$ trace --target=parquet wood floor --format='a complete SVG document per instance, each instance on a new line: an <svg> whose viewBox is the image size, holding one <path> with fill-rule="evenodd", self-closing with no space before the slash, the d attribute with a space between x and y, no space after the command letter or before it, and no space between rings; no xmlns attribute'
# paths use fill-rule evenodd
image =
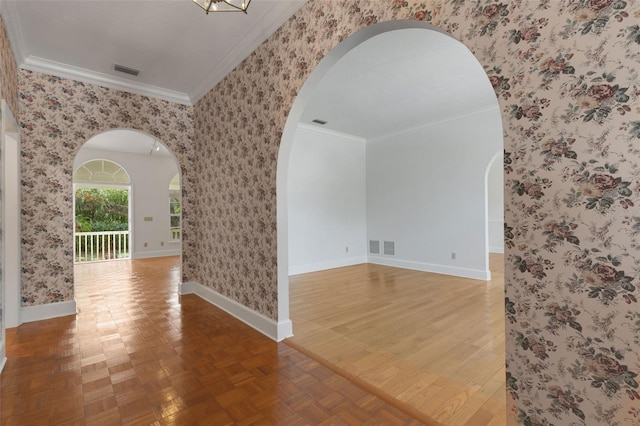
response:
<svg viewBox="0 0 640 426"><path fill-rule="evenodd" d="M504 425L506 421L504 336L504 276L503 255L491 254L490 265L493 280L487 282L368 264L335 269L290 277L290 310L295 332L290 344L316 357L333 368L347 372L382 397L396 399L431 420L444 425Z"/></svg>
<svg viewBox="0 0 640 426"><path fill-rule="evenodd" d="M0 415L2 425L358 425L400 425L420 423L290 346L276 343L194 295L178 296L179 259L174 257L78 265L75 269L75 289L79 313L74 316L30 323L7 331L8 362L0 378Z"/></svg>

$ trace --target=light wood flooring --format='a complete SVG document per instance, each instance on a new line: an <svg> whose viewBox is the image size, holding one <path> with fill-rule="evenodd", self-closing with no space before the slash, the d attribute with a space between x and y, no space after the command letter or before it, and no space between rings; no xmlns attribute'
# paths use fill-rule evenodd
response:
<svg viewBox="0 0 640 426"><path fill-rule="evenodd" d="M503 256L491 254L490 261L493 280L487 282L367 264L290 277L290 309L295 332L290 344L317 358L387 399L396 399L425 422L447 425L502 425L506 423L505 393L504 306L504 279Z"/></svg>
<svg viewBox="0 0 640 426"><path fill-rule="evenodd" d="M276 343L194 295L178 296L179 259L175 257L78 265L75 269L76 299L79 311L77 315L25 324L7 331L8 361L0 378L0 424L6 425L312 425L411 425L419 422L288 345Z"/></svg>

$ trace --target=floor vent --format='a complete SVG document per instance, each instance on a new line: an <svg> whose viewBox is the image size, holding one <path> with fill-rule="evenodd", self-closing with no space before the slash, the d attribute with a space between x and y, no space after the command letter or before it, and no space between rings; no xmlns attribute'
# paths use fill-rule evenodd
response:
<svg viewBox="0 0 640 426"><path fill-rule="evenodd" d="M384 241L384 247L383 245L384 254L387 255L395 255L395 242L391 241Z"/></svg>
<svg viewBox="0 0 640 426"><path fill-rule="evenodd" d="M376 240L370 240L369 243L369 253L374 254L379 254L380 252L380 242Z"/></svg>

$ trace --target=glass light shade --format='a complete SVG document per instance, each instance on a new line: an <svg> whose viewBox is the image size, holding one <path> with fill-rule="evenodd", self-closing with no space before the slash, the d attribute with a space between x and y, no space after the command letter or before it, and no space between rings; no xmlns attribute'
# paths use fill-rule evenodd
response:
<svg viewBox="0 0 640 426"><path fill-rule="evenodd" d="M206 11L207 15L210 12L246 12L251 0L191 0Z"/></svg>

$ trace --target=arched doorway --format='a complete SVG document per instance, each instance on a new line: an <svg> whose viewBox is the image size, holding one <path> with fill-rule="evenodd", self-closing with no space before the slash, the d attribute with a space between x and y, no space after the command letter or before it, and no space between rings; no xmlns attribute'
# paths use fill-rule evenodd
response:
<svg viewBox="0 0 640 426"><path fill-rule="evenodd" d="M326 76L343 62L349 53L363 46L375 37L406 30L435 34L440 44L449 41L460 46L470 60L468 73L480 79L472 84L473 88L481 87L488 104L475 105L475 110L459 111L453 116L438 116L439 111L427 111L423 113L437 116L433 123L415 122L380 136L374 135L375 144L371 149L367 145L365 157L367 178L372 174L372 183L368 179L365 185L374 187L375 191L367 190L367 209L371 208L371 198L376 197L374 209L388 206L390 210L402 210L403 217L393 216L394 211L385 211L391 218L367 215L364 236L370 243L373 234L386 226L387 232L412 234L400 242L403 250L416 235L421 245L431 237L433 243L433 252L423 250L417 257L433 256L433 260L424 265L412 260L396 261L391 257L372 256L369 249L368 259L376 263L454 275L461 275L475 268L468 278L490 279L488 247L487 174L490 164L498 163L496 151L502 152L502 136L501 117L494 91L482 67L471 53L457 41L431 27L414 23L394 22L379 25L384 29L382 34L368 28L371 32L370 38L358 43L334 62L333 68L324 68L326 57L317 68ZM315 70L297 98L286 126L281 146L279 159L284 161L288 170L283 170L283 165L278 162L278 239L279 289L289 294L287 275L292 269L283 270L282 265L291 259L282 257L290 240L285 229L290 222L288 205L294 201L283 182L285 174L291 180L292 160L300 157L295 156L297 123L290 122L294 113L299 120L308 117L305 110L314 102L314 94L305 92L310 81L320 93L328 92L322 81L314 80ZM495 323L505 323L502 311L503 287L492 289L492 308L498 305ZM492 371L504 370L504 359L501 354L490 361ZM419 199L420 188L414 183L421 181L437 188L421 189L429 194L423 201ZM385 255L394 253L393 248L386 254L386 237L382 235L376 240L381 251L384 243ZM345 344L351 340L336 332L332 338ZM288 299L279 298L280 313L288 308ZM424 219L430 203L440 210ZM296 111L300 98L304 94L303 111ZM428 230L420 220L438 224ZM380 368L375 372L387 378L387 370ZM401 78L405 75L389 73L388 79ZM327 162L324 173L334 173ZM505 332L501 328L497 334L502 341ZM460 75L446 75L453 80L460 79ZM443 102L437 102L437 108L444 110ZM310 167L305 164L304 173L309 174ZM354 331L357 325L343 325ZM461 267L455 264L461 261L468 261ZM414 95L408 88L403 94ZM345 181L338 178L338 188ZM424 54L428 56L428 47L424 47ZM389 59L396 66L398 59ZM301 180L297 176L294 183L299 184ZM388 358L390 364L398 358ZM427 90L424 96L434 95ZM386 192L377 190L386 186ZM417 212L415 221L412 212ZM444 341L447 336L439 336ZM342 110L343 116L349 113ZM484 289L483 283L477 285ZM358 97L350 93L351 98ZM317 170L319 176L323 170ZM340 356L346 357L343 351Z"/></svg>
<svg viewBox="0 0 640 426"><path fill-rule="evenodd" d="M290 158L297 130L306 108L325 77L336 64L348 53L360 45L378 35L393 31L408 29L417 29L431 32L462 46L473 59L476 73L480 73L484 79L484 88L492 94L494 104L490 109L494 120L501 126L501 119L494 93L490 83L480 64L464 46L439 29L429 24L413 21L390 21L367 27L357 32L331 50L312 73L300 91L290 111L282 136L278 158L277 181L278 289L278 322L281 327L278 334L278 340L293 334L292 326L289 319L289 298L288 277L290 269L289 264L289 200L287 190L290 166ZM495 153L493 149L481 166L480 189L483 214L480 226L482 230L478 231L484 251L481 256L484 267L488 271L486 211L486 192L485 177L487 168ZM502 147L502 136L501 131L498 137ZM451 252L450 257L455 260L456 255Z"/></svg>
<svg viewBox="0 0 640 426"><path fill-rule="evenodd" d="M130 222L131 240L129 257L133 259L178 255L182 255L181 226L181 210L178 205L181 201L180 168L174 154L157 138L146 133L128 129L113 129L94 136L87 141L77 153L74 163L76 174L83 170L82 165L92 161L117 163L125 170L130 178L131 195L130 204Z"/></svg>

